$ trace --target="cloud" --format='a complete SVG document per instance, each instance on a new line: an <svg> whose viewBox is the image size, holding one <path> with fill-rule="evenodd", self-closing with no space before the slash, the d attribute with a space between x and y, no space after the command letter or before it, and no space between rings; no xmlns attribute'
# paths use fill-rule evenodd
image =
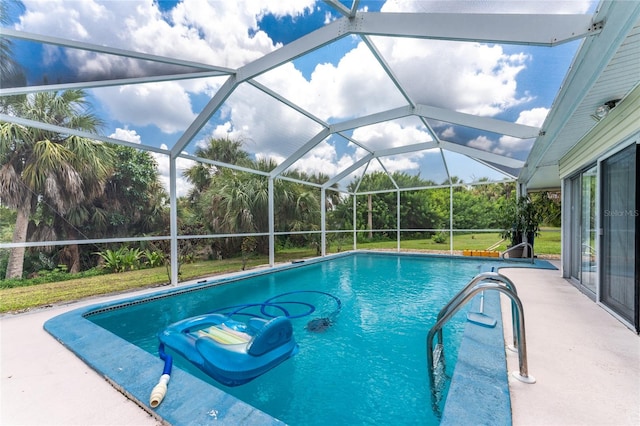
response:
<svg viewBox="0 0 640 426"><path fill-rule="evenodd" d="M330 122L371 114L402 105L406 102L370 51L364 43L355 43L354 47L344 52L335 65L328 61L317 64L312 72L309 81L304 77L301 71L295 68L292 63L285 64L258 77L257 80L294 102L321 119ZM336 55L338 47L328 47L327 55Z"/></svg>
<svg viewBox="0 0 640 426"><path fill-rule="evenodd" d="M407 123L408 120L399 120L379 123L355 129L353 133L353 138L365 146L373 151L383 149L410 145L418 143L428 142L433 140L430 134L424 129L418 128Z"/></svg>
<svg viewBox="0 0 640 426"><path fill-rule="evenodd" d="M311 79L308 84L308 91L317 95L298 100L301 104L325 120L340 120L358 116L363 116L393 108L405 104L406 102L370 51L364 43L358 43L356 47L344 54L336 66L329 63L322 63L317 66L311 75Z"/></svg>
<svg viewBox="0 0 640 426"><path fill-rule="evenodd" d="M451 139L455 137L455 130L452 126L448 126L442 131L440 136L445 139Z"/></svg>
<svg viewBox="0 0 640 426"><path fill-rule="evenodd" d="M136 126L156 125L163 133L174 133L186 129L197 116L193 111L189 96L177 83L165 82L163 83L153 83L122 86L94 90L94 96L99 99L112 118L123 123L129 123Z"/></svg>
<svg viewBox="0 0 640 426"><path fill-rule="evenodd" d="M520 139L509 136L503 136L499 138L496 148L494 148L494 152L515 157L517 157L511 153L519 153L528 152L533 145L534 139ZM533 108L533 109L520 112L519 116L515 123L538 127L542 127L542 126L550 109L544 108Z"/></svg>
<svg viewBox="0 0 640 426"><path fill-rule="evenodd" d="M334 176L351 166L356 160L355 156L350 153L346 153L339 155L334 144L323 141L314 147L314 149L297 161L294 165L297 169L306 171L311 174L322 174L330 176Z"/></svg>
<svg viewBox="0 0 640 426"><path fill-rule="evenodd" d="M141 138L138 134L136 130L118 128L108 137L129 142L137 144L141 144Z"/></svg>
<svg viewBox="0 0 640 426"><path fill-rule="evenodd" d="M496 141L486 136L480 136L468 142L468 146L490 152L510 157L519 158L524 158L527 154L533 145L534 139L522 139L509 136L505 136L499 137ZM521 111L515 123L537 127L541 127L549 111L547 108L532 108L534 109Z"/></svg>
<svg viewBox="0 0 640 426"><path fill-rule="evenodd" d="M403 39L371 37L414 101L418 103L484 116L494 116L509 108L519 105L528 100L519 96L517 89L517 76L524 69L529 58L525 53L507 55L501 46L436 40Z"/></svg>
<svg viewBox="0 0 640 426"><path fill-rule="evenodd" d="M480 149L481 150L490 152L494 150L495 142L485 136L480 136L468 142L468 146L474 148Z"/></svg>
<svg viewBox="0 0 640 426"><path fill-rule="evenodd" d="M546 108L538 107L540 108L534 108L530 110L525 110L520 113L516 123L536 127L542 127L543 124L550 109Z"/></svg>
<svg viewBox="0 0 640 426"><path fill-rule="evenodd" d="M399 39L390 37L370 37L373 42L400 81L405 87L414 102L485 116L494 116L530 101L532 97L518 95L517 77L531 59L525 52L506 54L501 46L428 40ZM308 79L291 64L285 64L257 78L260 82L324 120L334 122L375 113L408 104L364 42L358 42L336 63L318 63ZM358 129L353 138L371 143L372 149L428 141L419 123L403 126L404 137L388 132L394 125L384 124ZM239 109L231 109L234 123L248 119L247 115L238 115ZM265 110L258 99L252 98L253 106L260 110ZM296 122L290 122L290 133L295 134ZM255 113L252 118L259 118ZM303 141L310 139L298 138Z"/></svg>
<svg viewBox="0 0 640 426"><path fill-rule="evenodd" d="M377 161L372 161L369 168L367 169L367 173L385 170L390 173L399 172L403 172L418 171L420 168L420 163L417 161L425 154L424 152L419 155L407 155L409 154L392 156L381 158L381 162ZM384 164L384 170L382 167Z"/></svg>

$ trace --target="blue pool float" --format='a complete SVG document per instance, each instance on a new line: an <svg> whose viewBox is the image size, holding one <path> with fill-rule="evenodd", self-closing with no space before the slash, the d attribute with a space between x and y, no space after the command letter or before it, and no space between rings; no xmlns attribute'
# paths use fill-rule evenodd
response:
<svg viewBox="0 0 640 426"><path fill-rule="evenodd" d="M279 316L269 319L252 317L246 323L234 320L222 314L213 313L187 319L174 323L159 333L158 337L161 343L161 352L166 347L176 352L214 379L227 386L237 386L248 382L270 370L298 352L298 347L293 336L293 329L290 319L284 316Z"/></svg>

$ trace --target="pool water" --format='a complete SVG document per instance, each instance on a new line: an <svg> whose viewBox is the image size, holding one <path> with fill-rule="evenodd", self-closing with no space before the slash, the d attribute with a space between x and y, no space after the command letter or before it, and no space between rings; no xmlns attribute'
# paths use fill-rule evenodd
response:
<svg viewBox="0 0 640 426"><path fill-rule="evenodd" d="M264 274L189 291L88 315L89 320L153 354L157 354L157 333L173 322L230 306L262 302L281 293L298 292L278 298L292 314L308 311L309 304L317 309L309 316L292 320L299 353L253 381L239 387L227 387L218 383L178 356L173 366L184 369L257 408L291 425L415 424L438 425L439 418L432 410L426 366L426 336L439 310L479 271L480 261L442 257L384 255L372 253L341 257L330 261L307 264L274 273ZM466 317L464 308L444 328L447 374L452 374ZM317 292L325 292L340 298L342 306L332 325L323 332L312 332L305 328L310 319L328 315L336 309L335 299ZM171 389L181 385L172 380L167 397L171 399Z"/></svg>

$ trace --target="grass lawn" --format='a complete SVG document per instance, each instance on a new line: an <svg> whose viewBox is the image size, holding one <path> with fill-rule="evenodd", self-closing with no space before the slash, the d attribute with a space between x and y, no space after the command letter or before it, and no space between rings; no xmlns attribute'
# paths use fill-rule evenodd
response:
<svg viewBox="0 0 640 426"><path fill-rule="evenodd" d="M0 289L0 313L25 311L31 308L39 307L76 300L88 297L116 293L145 288L167 285L170 281L165 266L161 267L122 272L41 284L31 285L25 279L25 285L17 287ZM182 265L180 269L180 280L185 281L225 273L242 271L242 261L240 257L218 261L201 261ZM277 253L276 262L284 262L303 257L310 257L315 255L315 250L300 250ZM268 264L268 256L253 256L247 263L247 268Z"/></svg>
<svg viewBox="0 0 640 426"><path fill-rule="evenodd" d="M458 234L454 233L454 251L471 250L486 250L502 240L499 233L480 233ZM560 235L559 228L544 228L535 240L535 254L558 256L560 255ZM442 243L437 243L430 239L408 240L401 240L401 250L422 250L449 251L450 247L448 233L446 240ZM398 242L394 241L384 241L358 242L357 249L384 249L395 250ZM508 242L503 240L494 250L503 251L507 249ZM351 243L347 244L343 242L342 246L345 250L351 248ZM332 252L335 247L331 246Z"/></svg>
<svg viewBox="0 0 640 426"><path fill-rule="evenodd" d="M0 288L0 313L25 311L32 308L67 302L84 298L145 288L167 285L170 281L165 267L154 268L80 278L34 285L30 285L29 280L24 280L24 285L12 288ZM232 258L221 260L201 261L181 265L180 280L186 281L218 274L242 271L242 258ZM471 234L454 234L454 251L460 251L464 249L484 250L501 240L498 233L475 233ZM535 241L535 252L541 255L560 255L560 232L556 229L545 229ZM401 250L449 251L448 235L445 243L435 243L432 239L412 240L401 240ZM316 249L287 249L276 252L276 262L287 262L291 260L316 256ZM397 241L380 241L378 242L358 242L357 249L381 249L396 250ZM344 251L352 249L352 240L345 238L339 246L335 241L330 246L328 252ZM252 256L247 263L247 268L268 264L268 256ZM496 249L502 251L506 249L505 241Z"/></svg>

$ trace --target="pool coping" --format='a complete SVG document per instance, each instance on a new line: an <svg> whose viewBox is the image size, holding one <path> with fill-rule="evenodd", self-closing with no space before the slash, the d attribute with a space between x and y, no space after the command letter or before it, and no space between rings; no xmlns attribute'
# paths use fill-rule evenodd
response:
<svg viewBox="0 0 640 426"><path fill-rule="evenodd" d="M89 321L86 316L91 313L137 302L144 299L157 298L184 291L193 291L206 286L223 284L252 276L261 275L340 257L361 253L370 254L462 258L459 256L371 251L360 250L341 253L324 257L292 262L260 270L247 271L213 279L206 282L193 282L162 290L143 296L128 297L115 301L83 307L52 318L43 325L45 330L130 399L161 422L168 424L182 424L189 423L206 424L281 425L286 424L273 417L176 367L172 371L172 382L179 382L181 386L169 386L168 396L158 408L152 409L147 405L150 392L157 382L162 371L163 363L160 359ZM496 316L499 325L492 329L467 323L459 355L458 364L454 372L448 397L443 413L442 424L460 423L493 424L499 419L504 419L503 424L511 424L511 409L509 397L499 301L499 294L486 294L485 299L485 312ZM487 371L493 376L502 373L499 386L486 386ZM487 393L496 403L486 404L481 401L470 405L469 401L476 401L478 396ZM520 265L506 261L502 267L531 267L531 263ZM111 348L118 348L118 358L114 356ZM485 335L492 335L490 340Z"/></svg>

